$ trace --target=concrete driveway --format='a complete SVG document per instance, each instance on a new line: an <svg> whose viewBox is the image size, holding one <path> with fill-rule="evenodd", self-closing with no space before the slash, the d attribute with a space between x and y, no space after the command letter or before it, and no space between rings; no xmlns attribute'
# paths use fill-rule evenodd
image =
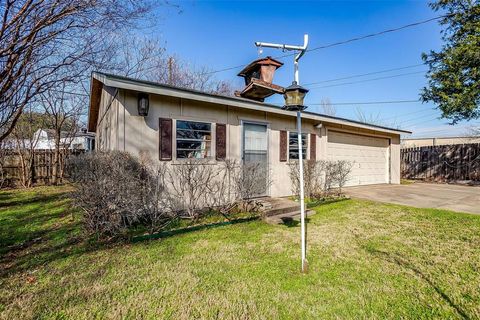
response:
<svg viewBox="0 0 480 320"><path fill-rule="evenodd" d="M353 187L345 188L346 193L352 197L390 203L399 204L423 208L437 208L469 213L480 214L480 187L476 186L465 186L442 184L415 183L408 185L376 185Z"/></svg>

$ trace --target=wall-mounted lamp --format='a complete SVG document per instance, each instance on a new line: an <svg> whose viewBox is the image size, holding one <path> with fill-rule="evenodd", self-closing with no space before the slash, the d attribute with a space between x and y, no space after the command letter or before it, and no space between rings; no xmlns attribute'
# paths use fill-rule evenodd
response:
<svg viewBox="0 0 480 320"><path fill-rule="evenodd" d="M149 95L145 93L139 93L138 96L138 103L137 108L138 106L138 112L139 116L146 116L148 115L149 107Z"/></svg>

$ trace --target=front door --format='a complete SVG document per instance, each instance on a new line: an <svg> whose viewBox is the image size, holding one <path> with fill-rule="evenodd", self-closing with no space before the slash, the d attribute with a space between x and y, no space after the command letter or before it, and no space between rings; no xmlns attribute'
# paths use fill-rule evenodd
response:
<svg viewBox="0 0 480 320"><path fill-rule="evenodd" d="M245 122L243 125L243 160L246 167L245 171L254 175L255 182L255 186L253 194L256 197L267 195L268 183L267 184L268 176L268 148L267 125L263 124L251 123Z"/></svg>

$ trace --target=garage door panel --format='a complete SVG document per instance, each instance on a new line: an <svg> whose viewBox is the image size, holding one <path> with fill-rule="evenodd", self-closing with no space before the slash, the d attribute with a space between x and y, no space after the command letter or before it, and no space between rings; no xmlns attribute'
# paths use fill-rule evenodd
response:
<svg viewBox="0 0 480 320"><path fill-rule="evenodd" d="M352 170L346 185L362 185L371 184L388 183L388 156L389 140L385 138L381 138L358 135L343 132L329 131L327 142L327 159L332 160L346 160L353 163Z"/></svg>

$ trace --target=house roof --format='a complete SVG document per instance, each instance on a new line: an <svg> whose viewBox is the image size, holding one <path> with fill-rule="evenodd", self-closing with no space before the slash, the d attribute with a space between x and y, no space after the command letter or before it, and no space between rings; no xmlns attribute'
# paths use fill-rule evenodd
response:
<svg viewBox="0 0 480 320"><path fill-rule="evenodd" d="M99 72L92 72L91 88L88 124L88 130L92 132L96 131L99 109L100 98L102 86L105 86L139 92L144 92L154 94L210 103L266 112L295 117L295 112L283 110L280 106L239 97L228 96L208 93L196 90L182 88L158 83ZM318 113L303 111L302 118L317 121L357 127L381 132L399 134L412 132L409 131L370 124L344 118L326 115Z"/></svg>

